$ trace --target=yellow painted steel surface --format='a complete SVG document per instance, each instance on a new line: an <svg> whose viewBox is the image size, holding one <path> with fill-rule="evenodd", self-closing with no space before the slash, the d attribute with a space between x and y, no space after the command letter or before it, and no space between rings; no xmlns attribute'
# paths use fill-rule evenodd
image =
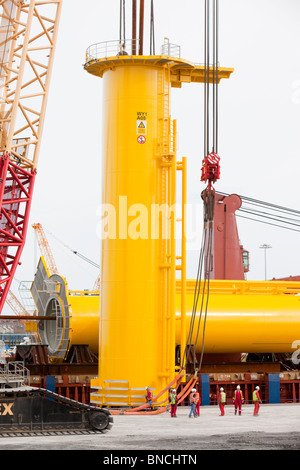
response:
<svg viewBox="0 0 300 470"><path fill-rule="evenodd" d="M103 73L103 191L102 198L104 222L102 237L100 287L99 377L91 384L101 392L108 383L121 390L117 397L110 397L106 403L129 403L139 402L137 395L145 396L145 386L150 386L156 394L174 378L175 364L174 350L175 344L175 276L174 213L165 216L159 209L161 205L172 206L175 202L175 131L169 115L169 95L170 79L168 69L163 66L153 66L151 62L137 66L133 64L124 66L116 59L114 65Z"/></svg>
<svg viewBox="0 0 300 470"><path fill-rule="evenodd" d="M295 283L236 281L211 281L205 332L204 353L262 353L266 352L271 353L293 352L295 350L294 341L300 340L300 296L294 293L300 293L300 283ZM194 281L188 281L187 292L187 330L189 329L194 297ZM196 345L197 352L201 352L204 320L204 309L200 325L198 340L196 342L199 314L199 308L195 323L193 338L191 343ZM179 314L177 314L176 340L178 341L180 328ZM206 298L206 293L204 297L204 305Z"/></svg>
<svg viewBox="0 0 300 470"><path fill-rule="evenodd" d="M295 350L292 343L300 340L300 296L291 292L300 292L300 282L284 283L279 282L223 281L211 280L210 287L209 303L205 335L205 353L238 353L247 352L262 353L291 352ZM82 294L78 297L72 295L68 297L71 306L72 326L71 344L89 344L91 350L98 352L99 305L99 297L89 297ZM194 299L194 280L187 280L187 317L186 340L189 331ZM177 287L176 298L176 345L181 344L181 326L180 321L181 299L180 289ZM202 326L201 326L196 345L196 350L200 353L202 345ZM199 315L198 309L195 323L192 343L195 344ZM139 323L135 327L135 331L139 332ZM121 334L121 343L125 340ZM203 317L200 324L203 325Z"/></svg>
<svg viewBox="0 0 300 470"><path fill-rule="evenodd" d="M69 305L70 323L70 328L69 337L70 345L88 345L90 350L94 353L98 353L99 337L99 296L92 296L88 295L84 292L76 292L76 295L67 295Z"/></svg>
<svg viewBox="0 0 300 470"><path fill-rule="evenodd" d="M138 66L143 65L156 67L168 66L170 73L170 82L172 87L180 88L182 83L204 83L206 79L205 65L196 64L183 58L175 57L171 57L162 55L156 56L139 56L121 55L118 57L108 57L89 60L85 65L85 69L90 73L97 76L102 77L107 70L121 66ZM228 79L235 69L231 68L218 66L218 84L223 79ZM213 75L214 73L212 65L209 68L209 79L210 83L213 83Z"/></svg>

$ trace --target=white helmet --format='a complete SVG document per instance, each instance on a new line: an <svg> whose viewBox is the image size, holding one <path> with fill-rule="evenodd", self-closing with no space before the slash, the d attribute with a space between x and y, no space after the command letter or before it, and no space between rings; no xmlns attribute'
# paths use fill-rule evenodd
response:
<svg viewBox="0 0 300 470"><path fill-rule="evenodd" d="M256 386L256 389L259 390L261 388L258 386Z"/></svg>
<svg viewBox="0 0 300 470"><path fill-rule="evenodd" d="M190 391L195 392L196 392L196 389L194 388Z"/></svg>
<svg viewBox="0 0 300 470"><path fill-rule="evenodd" d="M222 388L221 386L220 391L224 391L223 386Z"/></svg>
<svg viewBox="0 0 300 470"><path fill-rule="evenodd" d="M240 389L240 387L241 386L237 385L237 389Z"/></svg>

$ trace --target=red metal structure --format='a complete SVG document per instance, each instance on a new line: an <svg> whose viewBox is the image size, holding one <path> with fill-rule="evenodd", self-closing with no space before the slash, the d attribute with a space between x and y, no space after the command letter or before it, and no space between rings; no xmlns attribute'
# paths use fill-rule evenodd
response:
<svg viewBox="0 0 300 470"><path fill-rule="evenodd" d="M228 196L224 196L216 193L215 198L214 223L214 260L213 265L214 271L213 275L215 279L230 279L243 280L245 277L245 272L249 272L248 253L240 243L236 221L235 212L242 206L242 200L238 195L232 194Z"/></svg>

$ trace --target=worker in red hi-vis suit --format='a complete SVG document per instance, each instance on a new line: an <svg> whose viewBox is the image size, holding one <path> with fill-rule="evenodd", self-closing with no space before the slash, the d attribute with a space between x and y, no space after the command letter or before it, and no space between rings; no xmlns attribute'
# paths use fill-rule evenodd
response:
<svg viewBox="0 0 300 470"><path fill-rule="evenodd" d="M147 386L146 389L147 394L146 397L145 397L151 409L152 409L152 404L153 396L151 390L149 386Z"/></svg>
<svg viewBox="0 0 300 470"><path fill-rule="evenodd" d="M256 416L258 416L258 414L260 406L261 400L259 392L260 388L259 386L256 386L255 390L253 392L254 411L253 415Z"/></svg>
<svg viewBox="0 0 300 470"><path fill-rule="evenodd" d="M237 410L239 410L239 415L241 415L242 404L244 403L244 399L243 394L241 390L239 385L238 385L234 393L233 400L235 408L235 414L237 414Z"/></svg>
<svg viewBox="0 0 300 470"><path fill-rule="evenodd" d="M218 398L218 402L221 414L219 415L223 416L225 415L225 411L226 395L223 388L221 386L220 391Z"/></svg>
<svg viewBox="0 0 300 470"><path fill-rule="evenodd" d="M178 398L177 393L175 388L173 389L171 388L169 392L169 402L171 405L171 417L177 417L176 415Z"/></svg>

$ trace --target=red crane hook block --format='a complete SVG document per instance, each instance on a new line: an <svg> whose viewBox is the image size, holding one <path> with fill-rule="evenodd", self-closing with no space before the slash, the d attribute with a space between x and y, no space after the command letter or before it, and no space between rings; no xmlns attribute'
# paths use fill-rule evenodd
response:
<svg viewBox="0 0 300 470"><path fill-rule="evenodd" d="M202 162L201 175L201 181L217 182L215 181L220 178L220 157L214 152L212 152L206 156L203 160Z"/></svg>

